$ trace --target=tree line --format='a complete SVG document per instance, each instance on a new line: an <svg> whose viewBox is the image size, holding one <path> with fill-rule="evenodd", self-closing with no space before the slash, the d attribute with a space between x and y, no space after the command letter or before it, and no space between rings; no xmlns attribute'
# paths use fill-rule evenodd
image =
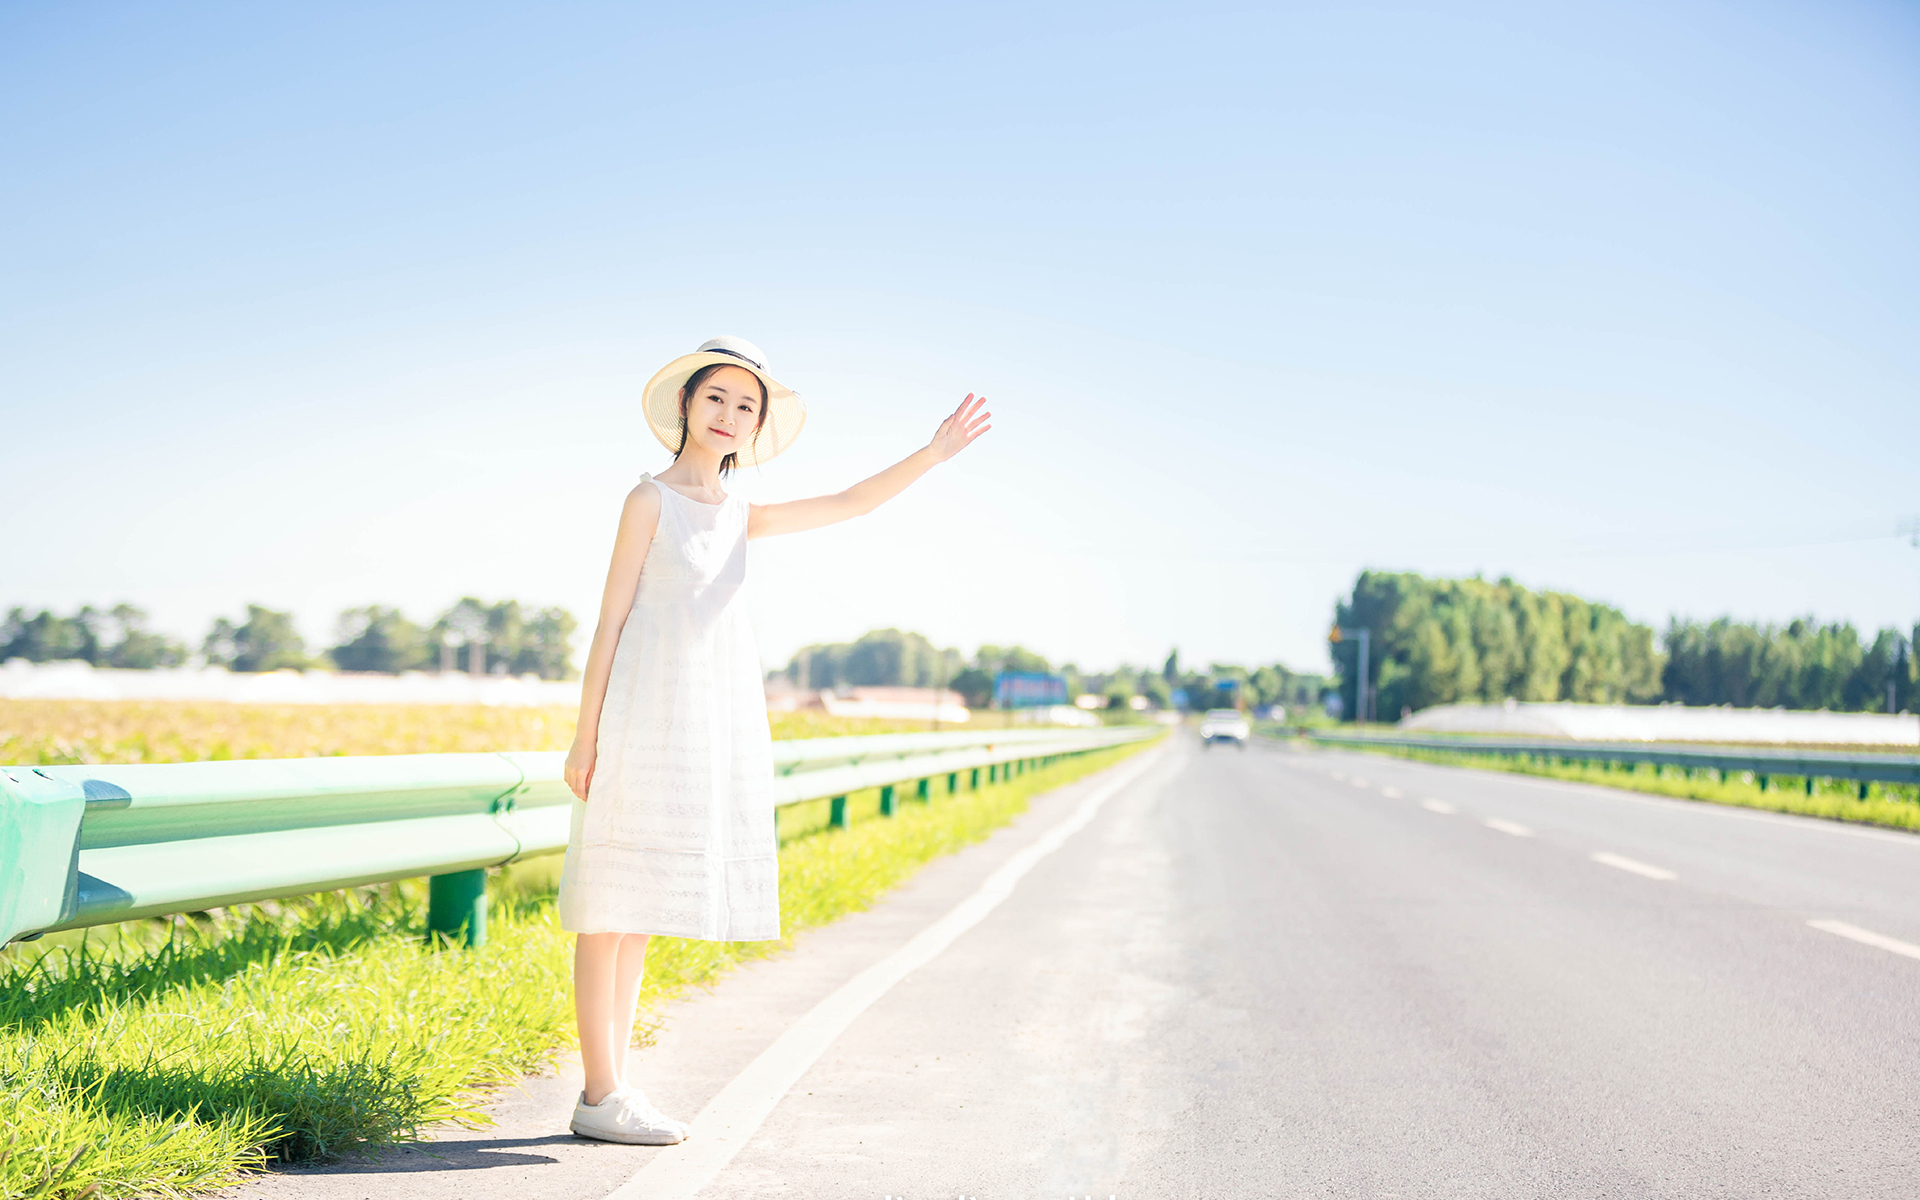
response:
<svg viewBox="0 0 1920 1200"><path fill-rule="evenodd" d="M1672 621L1663 636L1666 658L1663 674L1663 698L1684 703L1842 711L1901 712L1915 708L1917 675L1913 648L1920 626L1907 636L1895 629L1882 629L1867 643L1851 623L1818 624L1811 618L1796 619L1781 626L1736 623L1724 617L1711 622Z"/></svg>
<svg viewBox="0 0 1920 1200"><path fill-rule="evenodd" d="M564 607L531 608L509 599L491 604L466 596L425 625L416 624L395 608L373 604L340 612L332 644L311 652L289 613L249 603L242 618L217 617L197 649L205 663L241 672L318 668L395 674L415 670L462 670L477 674L532 675L553 681L578 678L570 657L578 622ZM79 659L101 667L144 669L185 665L192 656L187 644L149 630L147 613L128 603L106 609L84 606L70 616L13 607L0 627L0 661L17 657L36 662Z"/></svg>
<svg viewBox="0 0 1920 1200"><path fill-rule="evenodd" d="M1440 703L1507 700L1718 705L1848 711L1904 711L1914 706L1917 679L1912 637L1894 629L1880 630L1869 644L1851 624L1798 619L1782 625L1672 619L1661 635L1610 606L1566 593L1530 590L1509 579L1429 579L1416 573L1361 572L1350 597L1335 606L1335 626L1370 630L1368 677L1372 715L1387 720ZM1332 646L1343 712L1356 713L1358 638L1346 638Z"/></svg>
<svg viewBox="0 0 1920 1200"><path fill-rule="evenodd" d="M1213 662L1204 669L1182 669L1176 648L1159 667L1123 664L1106 671L1083 671L1072 662L1055 665L1044 655L1021 646L981 645L971 657L956 648L937 648L922 634L891 628L870 631L852 642L812 644L796 652L788 664L770 674L784 677L796 687L814 689L865 686L949 687L960 694L968 707L983 708L991 703L995 676L1002 671L1051 673L1065 678L1070 696L1090 694L1102 697L1107 707L1126 708L1137 695L1159 709L1173 707L1176 693L1182 695L1191 709L1235 704L1305 706L1317 703L1328 682L1323 676L1296 673L1279 664L1251 667Z"/></svg>

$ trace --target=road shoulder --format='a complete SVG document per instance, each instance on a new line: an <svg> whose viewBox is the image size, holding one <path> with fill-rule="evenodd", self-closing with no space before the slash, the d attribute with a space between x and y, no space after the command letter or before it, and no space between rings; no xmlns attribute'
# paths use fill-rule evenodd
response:
<svg viewBox="0 0 1920 1200"><path fill-rule="evenodd" d="M662 1111L688 1120L798 1018L862 970L889 955L968 896L995 870L1069 816L1082 798L1134 764L1131 756L1117 765L1033 798L1028 810L975 845L931 862L871 907L797 936L791 951L738 966L707 988L694 989L660 1009L654 1043L632 1050L630 1077ZM610 1193L660 1152L658 1148L618 1146L575 1138L566 1126L581 1080L578 1061L568 1056L555 1069L528 1077L482 1106L494 1123L481 1129L435 1126L419 1141L398 1144L366 1156L280 1170L250 1179L224 1194L237 1200L337 1200L402 1197L412 1200L461 1200L483 1190L526 1200L571 1200Z"/></svg>

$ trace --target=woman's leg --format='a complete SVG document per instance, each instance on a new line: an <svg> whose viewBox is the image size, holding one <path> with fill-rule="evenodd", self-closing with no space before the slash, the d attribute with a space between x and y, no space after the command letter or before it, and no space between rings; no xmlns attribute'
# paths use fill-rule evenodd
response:
<svg viewBox="0 0 1920 1200"><path fill-rule="evenodd" d="M621 947L627 935L616 933L577 934L574 971L575 1005L587 1104L598 1104L618 1085L625 1056L623 1045L617 1058L613 1049L616 1032L616 979Z"/></svg>
<svg viewBox="0 0 1920 1200"><path fill-rule="evenodd" d="M613 1051L616 1080L624 1084L627 1053L631 1045L633 1029L650 935L640 934L626 934L619 947L612 1011L613 1021Z"/></svg>

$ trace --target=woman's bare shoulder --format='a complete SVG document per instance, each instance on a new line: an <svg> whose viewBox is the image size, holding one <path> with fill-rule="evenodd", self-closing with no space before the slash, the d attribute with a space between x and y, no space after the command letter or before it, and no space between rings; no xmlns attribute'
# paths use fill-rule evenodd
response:
<svg viewBox="0 0 1920 1200"><path fill-rule="evenodd" d="M657 508L662 500L659 494L660 486L650 475L644 475L627 494L624 504L630 511L637 505Z"/></svg>
<svg viewBox="0 0 1920 1200"><path fill-rule="evenodd" d="M656 524L662 508L662 499L659 493L660 486L649 477L642 478L627 494L623 502L622 525L643 529L650 529Z"/></svg>

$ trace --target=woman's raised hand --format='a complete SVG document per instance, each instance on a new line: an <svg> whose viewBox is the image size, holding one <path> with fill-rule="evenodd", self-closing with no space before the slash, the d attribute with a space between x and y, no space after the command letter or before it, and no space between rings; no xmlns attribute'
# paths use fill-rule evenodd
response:
<svg viewBox="0 0 1920 1200"><path fill-rule="evenodd" d="M988 421L992 413L982 411L986 398L968 394L953 414L943 421L929 445L937 461L947 461L990 428Z"/></svg>

